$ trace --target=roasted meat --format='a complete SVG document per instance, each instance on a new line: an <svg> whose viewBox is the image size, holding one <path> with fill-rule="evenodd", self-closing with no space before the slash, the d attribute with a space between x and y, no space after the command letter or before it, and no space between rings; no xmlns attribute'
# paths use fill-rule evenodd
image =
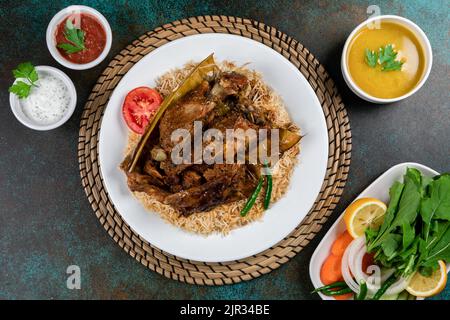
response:
<svg viewBox="0 0 450 320"><path fill-rule="evenodd" d="M132 172L127 174L127 181L129 189L134 192L142 192L146 193L150 195L156 199L161 202L170 194L163 189L158 180L151 176L142 174L136 172Z"/></svg>
<svg viewBox="0 0 450 320"><path fill-rule="evenodd" d="M199 186L202 182L202 176L197 172L193 170L185 170L182 175L182 185L184 189L188 189L192 187Z"/></svg>
<svg viewBox="0 0 450 320"><path fill-rule="evenodd" d="M218 129L225 138L227 129L241 129L245 131L249 129L269 128L263 111L255 111L250 102L244 98L242 93L248 89L249 82L246 76L235 72L223 72L208 80L205 80L197 87L167 109L157 125L151 144L147 144L141 160L132 172L127 172L129 190L147 193L162 202L169 205L178 210L180 214L187 216L195 212L207 211L219 205L246 198L250 196L257 184L259 178L255 173L257 166L245 163L239 164L225 164L217 163L213 164L197 163L191 154L190 163L175 164L170 154L178 142L172 140L172 133L178 129L186 129L193 138L195 120L201 122L203 132L208 129ZM224 152L226 148L233 148L233 158L238 151L237 143L230 146L226 145L219 153ZM248 148L250 140L246 139L242 147ZM123 169L127 167L127 158L122 165Z"/></svg>
<svg viewBox="0 0 450 320"><path fill-rule="evenodd" d="M177 129L187 129L192 136L193 133L194 125L194 121L199 121L206 122L208 117L214 114L210 112L215 108L215 103L207 98L206 95L209 89L209 83L205 81L196 89L191 92L180 101L169 108L164 114L159 124L160 142L162 148L170 153L174 145L171 138L173 132Z"/></svg>
<svg viewBox="0 0 450 320"><path fill-rule="evenodd" d="M218 78L215 83L210 93L211 97L217 101L223 101L226 97L233 96L237 96L241 91L245 90L248 84L248 80L246 76L235 72L224 72Z"/></svg>
<svg viewBox="0 0 450 320"><path fill-rule="evenodd" d="M256 181L247 175L245 165L220 165L216 164L205 171L204 176L206 182L197 186L191 187L170 195L166 197L164 202L179 210L181 214L186 216L194 212L205 211L209 210L218 205L232 202L249 196L256 185Z"/></svg>

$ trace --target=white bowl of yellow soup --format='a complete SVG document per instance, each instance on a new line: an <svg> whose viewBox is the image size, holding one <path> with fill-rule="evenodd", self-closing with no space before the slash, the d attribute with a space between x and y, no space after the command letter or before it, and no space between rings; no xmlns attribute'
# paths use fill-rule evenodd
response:
<svg viewBox="0 0 450 320"><path fill-rule="evenodd" d="M432 65L432 51L430 43L424 32L413 22L405 18L392 15L384 15L368 19L357 26L349 36L345 44L342 55L341 64L342 73L347 84L354 93L364 100L375 103L390 103L402 100L410 96L419 90L428 78Z"/></svg>

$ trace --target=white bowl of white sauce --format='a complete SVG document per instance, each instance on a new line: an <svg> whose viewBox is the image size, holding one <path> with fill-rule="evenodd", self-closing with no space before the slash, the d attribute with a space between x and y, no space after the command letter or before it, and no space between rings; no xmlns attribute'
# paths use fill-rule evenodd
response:
<svg viewBox="0 0 450 320"><path fill-rule="evenodd" d="M75 86L69 77L63 72L55 68L48 66L36 66L36 70L40 79L37 82L37 87L32 87L29 96L23 99L19 99L15 94L10 93L10 103L12 111L16 118L24 125L32 129L43 131L50 130L58 127L65 123L72 115L75 109L77 99Z"/></svg>

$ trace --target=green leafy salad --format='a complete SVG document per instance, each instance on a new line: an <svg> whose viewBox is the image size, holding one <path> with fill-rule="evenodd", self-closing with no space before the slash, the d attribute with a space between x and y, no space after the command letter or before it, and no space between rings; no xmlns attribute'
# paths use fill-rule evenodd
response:
<svg viewBox="0 0 450 320"><path fill-rule="evenodd" d="M370 228L366 229L366 241L368 253L374 253L375 262L388 268L394 268L398 276L406 277L418 270L422 275L428 276L437 269L439 260L450 261L450 174L446 173L430 178L424 176L416 169L408 168L403 183L395 182L390 189L390 201L385 216L383 224L376 230Z"/></svg>

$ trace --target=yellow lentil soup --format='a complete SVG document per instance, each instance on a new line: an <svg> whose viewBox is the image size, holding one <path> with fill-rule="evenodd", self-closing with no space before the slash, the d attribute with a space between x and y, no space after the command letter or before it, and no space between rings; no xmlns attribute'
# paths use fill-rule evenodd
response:
<svg viewBox="0 0 450 320"><path fill-rule="evenodd" d="M369 29L367 26L361 29L353 38L349 46L347 57L347 62L350 75L353 80L361 90L374 97L386 99L399 97L408 93L419 83L424 73L425 66L424 55L424 50L416 36L406 27L397 23L391 22L380 22L380 29ZM376 54L380 49L390 45L397 54L395 59L402 63L400 70L383 71L383 66L379 64L370 66L366 59L367 49Z"/></svg>

